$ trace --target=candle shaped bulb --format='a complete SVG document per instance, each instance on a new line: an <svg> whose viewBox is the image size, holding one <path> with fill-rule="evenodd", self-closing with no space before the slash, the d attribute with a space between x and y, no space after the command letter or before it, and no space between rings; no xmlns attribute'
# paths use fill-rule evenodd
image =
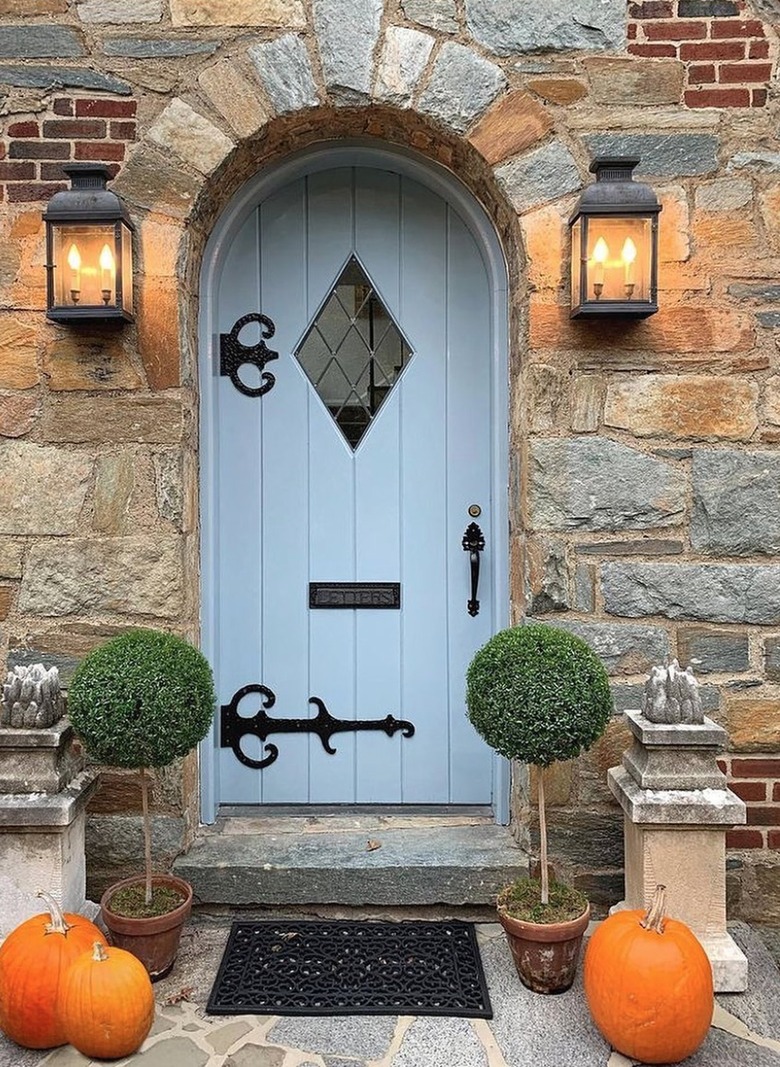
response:
<svg viewBox="0 0 780 1067"><path fill-rule="evenodd" d="M107 303L110 301L113 288L113 280L115 265L114 256L108 244L104 244L100 254L99 261L101 273L101 290L104 302Z"/></svg>
<svg viewBox="0 0 780 1067"><path fill-rule="evenodd" d="M634 284L634 264L637 257L637 249L635 244L631 238L627 237L623 245L621 256L625 266L625 282L626 286Z"/></svg>
<svg viewBox="0 0 780 1067"><path fill-rule="evenodd" d="M605 264L609 254L609 249L603 237L599 237L594 247L592 256L594 264L593 273L593 283L603 285Z"/></svg>
<svg viewBox="0 0 780 1067"><path fill-rule="evenodd" d="M593 265L592 279L594 292L597 298L601 297L603 291L605 272L605 263L609 254L609 249L603 237L599 237L594 246L592 255Z"/></svg>
<svg viewBox="0 0 780 1067"><path fill-rule="evenodd" d="M70 288L72 294L79 294L81 287L80 280L81 256L76 245L71 243L67 258L68 265L71 271L71 281ZM78 296L72 298L76 301Z"/></svg>

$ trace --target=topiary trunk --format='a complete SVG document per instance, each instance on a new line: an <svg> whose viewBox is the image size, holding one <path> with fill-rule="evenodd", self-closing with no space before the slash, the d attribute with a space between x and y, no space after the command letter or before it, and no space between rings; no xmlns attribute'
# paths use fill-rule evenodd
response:
<svg viewBox="0 0 780 1067"><path fill-rule="evenodd" d="M549 882L547 836L545 805L544 782L545 766L538 766L538 782L537 786L539 814L540 851L541 891L541 904L549 904Z"/></svg>
<svg viewBox="0 0 780 1067"><path fill-rule="evenodd" d="M143 765L139 770L141 778L142 804L144 834L145 856L145 904L150 905L152 901L152 873L151 850L151 819L149 811L148 792L148 781Z"/></svg>

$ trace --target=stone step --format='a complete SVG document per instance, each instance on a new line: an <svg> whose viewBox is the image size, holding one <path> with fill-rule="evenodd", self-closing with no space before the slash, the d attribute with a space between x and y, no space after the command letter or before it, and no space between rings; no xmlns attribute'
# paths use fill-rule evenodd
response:
<svg viewBox="0 0 780 1067"><path fill-rule="evenodd" d="M527 855L516 845L508 829L482 818L462 819L398 817L363 817L334 819L228 819L206 831L175 864L175 873L192 884L196 903L205 906L269 906L316 905L413 907L430 905L481 906L492 904L501 885L528 873Z"/></svg>

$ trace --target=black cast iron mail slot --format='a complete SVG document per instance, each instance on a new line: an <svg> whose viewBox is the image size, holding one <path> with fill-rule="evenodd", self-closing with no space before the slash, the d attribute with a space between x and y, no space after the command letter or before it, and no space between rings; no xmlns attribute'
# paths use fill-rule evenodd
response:
<svg viewBox="0 0 780 1067"><path fill-rule="evenodd" d="M401 605L400 583L384 582L314 582L309 584L309 608L342 608L399 609Z"/></svg>

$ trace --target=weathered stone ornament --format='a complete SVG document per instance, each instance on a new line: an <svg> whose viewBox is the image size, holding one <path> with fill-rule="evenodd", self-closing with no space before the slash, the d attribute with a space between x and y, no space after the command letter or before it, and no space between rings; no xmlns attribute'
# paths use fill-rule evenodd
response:
<svg viewBox="0 0 780 1067"><path fill-rule="evenodd" d="M704 718L697 682L690 666L684 672L675 658L669 665L664 667L658 666L651 668L650 676L645 684L641 707L642 713L650 722L665 724L703 724Z"/></svg>
<svg viewBox="0 0 780 1067"><path fill-rule="evenodd" d="M98 786L98 771L85 768L85 756L65 715L58 668L48 669L40 663L11 670L3 686L0 708L0 917L0 940L41 908L30 887L45 885L67 911L95 915L96 906L86 900L86 867L84 849L87 804Z"/></svg>
<svg viewBox="0 0 780 1067"><path fill-rule="evenodd" d="M717 765L716 755L728 745L726 730L703 715L697 682L690 667L683 672L675 659L670 665L653 667L644 689L641 710L629 710L624 714L634 742L623 755L621 765L608 770L608 786L624 811L625 899L616 908L641 909L648 904L658 883L667 885L670 914L686 923L700 940L710 960L716 992L742 992L747 986L747 960L727 930L725 864L725 831L746 821L745 803L727 788L726 778Z"/></svg>
<svg viewBox="0 0 780 1067"><path fill-rule="evenodd" d="M55 666L47 670L42 663L29 666L18 666L8 673L6 681L3 686L3 695L0 707L0 726L15 728L47 728L53 726L64 714L64 703L60 687L59 672Z"/></svg>

